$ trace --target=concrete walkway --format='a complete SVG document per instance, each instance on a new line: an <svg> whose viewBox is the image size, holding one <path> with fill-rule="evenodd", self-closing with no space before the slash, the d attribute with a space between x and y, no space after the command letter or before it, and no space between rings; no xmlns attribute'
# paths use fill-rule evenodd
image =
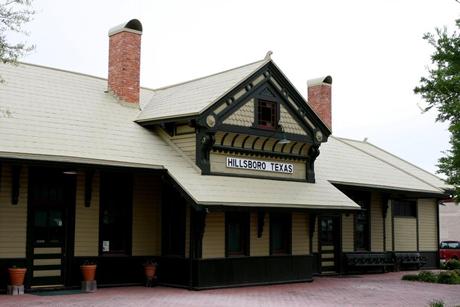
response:
<svg viewBox="0 0 460 307"><path fill-rule="evenodd" d="M40 296L29 294L18 297L0 295L0 306L101 306L112 306L116 307L127 306L139 307L144 306L192 306L209 307L213 306L252 307L259 306L263 307L300 306L427 306L435 299L442 299L447 306L460 306L460 285L445 285L403 281L399 278L406 272L353 276L331 277L317 277L314 282L293 284L198 291L161 287L152 288L134 287L107 288L99 289L97 293L89 294L77 294L53 296Z"/></svg>

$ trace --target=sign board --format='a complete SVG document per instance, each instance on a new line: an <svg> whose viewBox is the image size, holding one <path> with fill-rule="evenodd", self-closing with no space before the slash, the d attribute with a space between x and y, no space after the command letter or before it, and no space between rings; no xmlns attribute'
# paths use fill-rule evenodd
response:
<svg viewBox="0 0 460 307"><path fill-rule="evenodd" d="M294 171L294 165L292 164L273 161L264 161L258 160L237 158L231 157L226 157L226 167L229 168L245 169L249 170L260 171L272 172L281 173L292 174Z"/></svg>
<svg viewBox="0 0 460 307"><path fill-rule="evenodd" d="M102 251L105 252L109 252L110 250L110 241L103 241L102 247Z"/></svg>

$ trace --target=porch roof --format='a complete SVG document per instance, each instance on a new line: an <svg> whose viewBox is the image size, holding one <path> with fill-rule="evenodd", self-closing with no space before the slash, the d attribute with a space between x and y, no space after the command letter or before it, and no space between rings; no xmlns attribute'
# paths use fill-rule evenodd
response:
<svg viewBox="0 0 460 307"><path fill-rule="evenodd" d="M258 206L340 209L354 209L359 207L330 183L335 182L422 192L443 195L443 191L432 182L420 178L414 173L378 158L363 150L349 144L344 139L332 138L321 146L321 152L316 166L317 180L315 184L288 181L201 175L198 168L159 131L145 128L134 122L141 112L140 107L121 103L107 91L106 79L28 64L15 66L0 64L0 74L5 81L0 86L0 157L7 158L40 160L157 169L166 169L171 176L198 204L208 205ZM142 88L140 106L151 100L153 90Z"/></svg>

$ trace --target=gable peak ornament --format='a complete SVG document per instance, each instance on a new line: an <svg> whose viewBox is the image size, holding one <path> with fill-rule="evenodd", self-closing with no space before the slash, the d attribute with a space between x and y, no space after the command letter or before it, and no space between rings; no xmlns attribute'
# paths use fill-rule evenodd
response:
<svg viewBox="0 0 460 307"><path fill-rule="evenodd" d="M273 52L269 50L266 54L264 59L267 60L271 60L271 55L272 57Z"/></svg>

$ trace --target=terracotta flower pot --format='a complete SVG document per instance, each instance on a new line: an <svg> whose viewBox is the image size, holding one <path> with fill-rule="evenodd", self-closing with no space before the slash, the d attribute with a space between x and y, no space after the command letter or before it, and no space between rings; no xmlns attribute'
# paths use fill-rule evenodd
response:
<svg viewBox="0 0 460 307"><path fill-rule="evenodd" d="M146 264L148 265L144 265L144 269L145 275L147 279L151 280L155 277L156 271L157 266L154 264Z"/></svg>
<svg viewBox="0 0 460 307"><path fill-rule="evenodd" d="M25 275L27 270L26 268L9 268L8 271L9 272L10 284L14 286L20 286L24 284Z"/></svg>
<svg viewBox="0 0 460 307"><path fill-rule="evenodd" d="M95 277L97 265L93 264L95 265L81 265L80 267L84 281L91 281L95 280Z"/></svg>

